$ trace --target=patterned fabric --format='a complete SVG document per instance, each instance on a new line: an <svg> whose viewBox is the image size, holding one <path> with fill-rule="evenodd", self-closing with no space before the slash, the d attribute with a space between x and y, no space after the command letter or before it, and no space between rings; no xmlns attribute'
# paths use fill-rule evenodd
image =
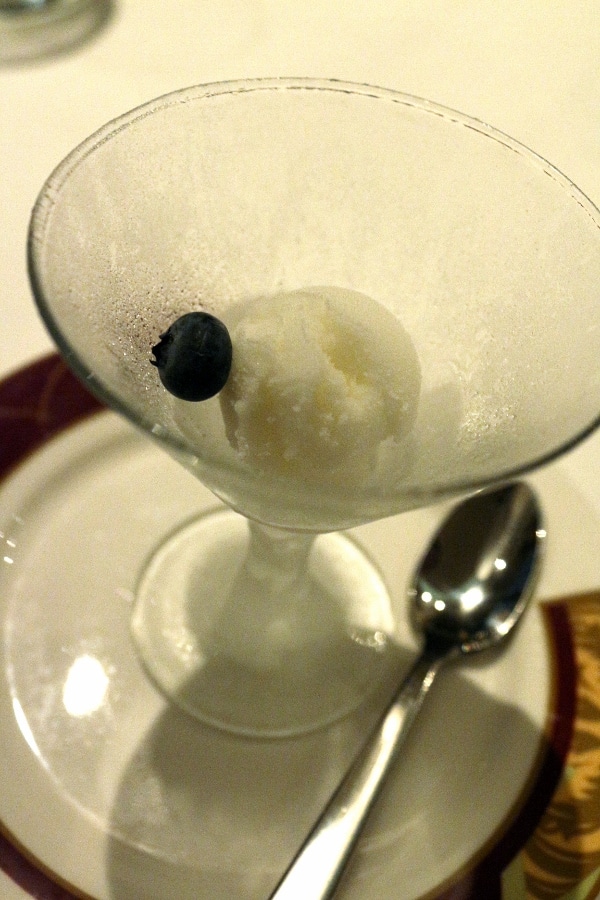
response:
<svg viewBox="0 0 600 900"><path fill-rule="evenodd" d="M576 707L572 740L560 782L536 830L522 853L527 900L580 900L596 900L600 893L600 592L567 598L563 603L569 618L574 650L576 671Z"/></svg>

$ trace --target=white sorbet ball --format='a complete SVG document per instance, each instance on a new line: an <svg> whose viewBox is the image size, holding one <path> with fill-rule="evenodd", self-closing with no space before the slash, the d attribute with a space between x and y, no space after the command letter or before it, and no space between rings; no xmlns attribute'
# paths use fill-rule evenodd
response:
<svg viewBox="0 0 600 900"><path fill-rule="evenodd" d="M241 458L261 470L310 477L343 467L370 465L383 441L401 439L409 432L416 417L421 381L420 364L411 339L396 316L376 301L359 292L333 287L305 289L256 299L243 306L231 330L233 360L230 376L219 396L227 437Z"/></svg>

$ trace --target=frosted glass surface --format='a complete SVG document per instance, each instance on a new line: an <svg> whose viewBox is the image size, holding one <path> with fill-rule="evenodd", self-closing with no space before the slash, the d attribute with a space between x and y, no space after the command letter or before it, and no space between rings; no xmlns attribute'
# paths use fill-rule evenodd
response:
<svg viewBox="0 0 600 900"><path fill-rule="evenodd" d="M281 524L335 528L389 514L523 468L558 451L591 426L598 414L600 390L600 327L599 323L600 237L598 212L565 177L526 149L484 125L428 103L394 93L332 83L272 81L193 89L163 98L112 123L73 153L49 181L34 215L30 255L37 297L51 329L78 369L114 405L165 442L213 490L244 513ZM151 345L176 317L192 309L204 308L227 321L237 303L256 296L324 284L360 290L396 314L412 338L422 366L423 382L417 424L372 477L341 494L284 479L265 482L238 458L226 440L217 398L201 405L202 439L192 447L175 422L172 402L149 363Z"/></svg>

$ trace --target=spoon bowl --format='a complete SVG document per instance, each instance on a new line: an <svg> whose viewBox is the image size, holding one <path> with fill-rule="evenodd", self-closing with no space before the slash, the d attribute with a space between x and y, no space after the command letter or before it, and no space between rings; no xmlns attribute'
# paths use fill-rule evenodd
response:
<svg viewBox="0 0 600 900"><path fill-rule="evenodd" d="M450 653L468 653L485 649L502 641L516 623L532 595L539 566L543 533L540 510L531 488L525 482L515 482L493 490L483 491L456 506L439 529L417 568L409 592L412 599L411 614L414 628L425 635L426 644L447 645Z"/></svg>
<svg viewBox="0 0 600 900"><path fill-rule="evenodd" d="M449 660L501 644L513 630L532 596L539 571L545 533L539 505L532 489L524 482L514 482L473 495L458 505L442 523L417 568L409 589L413 624L424 636L422 651L362 751L342 781L270 899L291 900L301 896L316 900L332 898L352 851L405 738L441 666Z"/></svg>

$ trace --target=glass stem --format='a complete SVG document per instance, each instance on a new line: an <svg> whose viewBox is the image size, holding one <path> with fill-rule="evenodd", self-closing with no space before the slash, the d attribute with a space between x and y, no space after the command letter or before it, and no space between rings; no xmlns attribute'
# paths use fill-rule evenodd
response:
<svg viewBox="0 0 600 900"><path fill-rule="evenodd" d="M270 669L280 664L290 652L314 638L318 615L308 570L310 552L316 536L312 534L288 531L249 521L249 541L246 555L234 580L221 622L222 632L219 651L246 665Z"/></svg>
<svg viewBox="0 0 600 900"><path fill-rule="evenodd" d="M290 593L294 594L298 591L306 590L307 578L308 560L315 537L314 534L289 531L249 521L250 539L246 558L242 567L243 577L252 581L261 591L265 598L279 602Z"/></svg>

